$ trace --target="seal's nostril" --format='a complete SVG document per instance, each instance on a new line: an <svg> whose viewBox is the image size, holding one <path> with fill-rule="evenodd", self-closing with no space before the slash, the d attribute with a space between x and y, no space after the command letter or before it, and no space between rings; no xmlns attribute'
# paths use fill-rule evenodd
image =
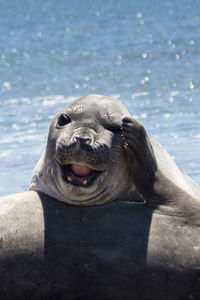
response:
<svg viewBox="0 0 200 300"><path fill-rule="evenodd" d="M84 145L85 144L90 144L91 143L91 139L90 138L78 137L76 135L75 139L77 143L77 144L81 145L80 144Z"/></svg>
<svg viewBox="0 0 200 300"><path fill-rule="evenodd" d="M86 138L85 141L86 144L90 144L91 143L91 139L90 138Z"/></svg>

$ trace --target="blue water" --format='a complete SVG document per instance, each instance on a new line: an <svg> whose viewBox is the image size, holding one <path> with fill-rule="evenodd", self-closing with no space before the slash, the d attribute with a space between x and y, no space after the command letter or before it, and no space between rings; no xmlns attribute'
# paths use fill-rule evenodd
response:
<svg viewBox="0 0 200 300"><path fill-rule="evenodd" d="M171 154L179 166L195 181L200 184L200 46L200 1L178 0L152 1L116 0L110 1L44 0L0 0L0 195L27 190L34 165L39 158L45 146L49 123L53 115L68 103L79 96L91 93L97 93L115 97L125 104L136 118L143 122L148 132L159 140Z"/></svg>

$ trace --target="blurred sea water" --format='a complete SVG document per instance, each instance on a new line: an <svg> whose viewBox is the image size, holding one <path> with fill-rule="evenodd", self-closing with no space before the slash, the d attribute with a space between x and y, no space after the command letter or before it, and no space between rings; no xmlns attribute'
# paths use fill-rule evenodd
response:
<svg viewBox="0 0 200 300"><path fill-rule="evenodd" d="M77 97L92 93L102 94L114 97L127 106L133 116L144 124L149 134L155 136L174 158L179 167L200 185L200 48L200 2L196 0L173 1L101 0L86 1L68 0L36 0L0 0L0 191L0 195L23 191L28 189L33 168L45 147L49 123L55 113Z"/></svg>

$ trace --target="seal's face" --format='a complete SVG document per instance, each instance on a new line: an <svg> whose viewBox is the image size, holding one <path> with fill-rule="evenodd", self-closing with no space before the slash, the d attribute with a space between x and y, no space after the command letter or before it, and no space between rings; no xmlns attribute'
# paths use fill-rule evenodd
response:
<svg viewBox="0 0 200 300"><path fill-rule="evenodd" d="M121 125L121 121L123 116L128 114L127 109L120 103L112 99L103 96L91 95L77 100L72 103L55 116L50 127L45 159L45 164L51 164L51 180L53 178L55 187L61 200L71 204L84 205L97 204L116 199L126 191L129 180L128 175L128 169L125 163L124 152L122 148Z"/></svg>

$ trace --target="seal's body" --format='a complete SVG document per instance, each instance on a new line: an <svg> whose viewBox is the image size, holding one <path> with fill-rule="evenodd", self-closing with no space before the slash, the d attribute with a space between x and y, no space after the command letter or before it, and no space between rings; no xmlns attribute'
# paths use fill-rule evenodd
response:
<svg viewBox="0 0 200 300"><path fill-rule="evenodd" d="M145 299L200 299L200 188L178 168L163 147L153 138L148 135L143 125L130 116L126 108L118 102L107 97L96 95L91 95L77 100L65 108L55 116L50 126L46 150L34 170L30 191L0 198L0 299L7 299L85 299L89 300L98 299L120 300Z"/></svg>

